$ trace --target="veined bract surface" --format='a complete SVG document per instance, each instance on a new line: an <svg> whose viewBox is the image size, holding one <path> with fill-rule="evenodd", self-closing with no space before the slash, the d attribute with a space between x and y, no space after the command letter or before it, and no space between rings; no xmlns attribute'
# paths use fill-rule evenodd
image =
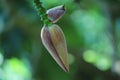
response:
<svg viewBox="0 0 120 80"><path fill-rule="evenodd" d="M67 45L66 44L66 40L63 32L59 26L55 24L54 24L50 26L44 26L41 31L41 38L44 45L48 51L57 63L65 72L69 72L68 56Z"/></svg>

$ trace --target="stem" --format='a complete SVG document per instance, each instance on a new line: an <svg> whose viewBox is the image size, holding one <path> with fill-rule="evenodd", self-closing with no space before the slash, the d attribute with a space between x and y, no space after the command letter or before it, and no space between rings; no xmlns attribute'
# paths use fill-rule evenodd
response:
<svg viewBox="0 0 120 80"><path fill-rule="evenodd" d="M42 6L42 2L39 1L41 0L34 0L35 7L37 8L38 12L39 15L45 26L46 25L50 25L51 23L47 16L46 11L46 9Z"/></svg>

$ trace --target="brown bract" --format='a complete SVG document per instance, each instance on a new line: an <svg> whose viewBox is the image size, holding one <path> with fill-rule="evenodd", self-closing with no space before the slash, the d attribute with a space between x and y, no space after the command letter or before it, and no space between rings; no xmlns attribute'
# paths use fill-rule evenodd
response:
<svg viewBox="0 0 120 80"><path fill-rule="evenodd" d="M59 6L52 8L48 10L47 11L48 18L50 19L52 23L56 23L65 13L66 10L64 5L60 5L62 6Z"/></svg>
<svg viewBox="0 0 120 80"><path fill-rule="evenodd" d="M46 26L43 27L41 31L41 38L43 43L45 47L57 63L64 71L69 72L68 56L68 54L66 42L65 37L62 30L61 29L58 25L54 24L53 25L48 27Z"/></svg>

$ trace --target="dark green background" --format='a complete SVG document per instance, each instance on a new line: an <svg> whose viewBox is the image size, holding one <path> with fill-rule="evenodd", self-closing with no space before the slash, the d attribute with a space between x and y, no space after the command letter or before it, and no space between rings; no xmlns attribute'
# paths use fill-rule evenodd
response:
<svg viewBox="0 0 120 80"><path fill-rule="evenodd" d="M62 29L66 37L66 38L69 54L70 73L65 73L56 63L52 58L41 42L40 34L42 26L43 25L37 12L35 8L32 0L0 0L0 80L120 80L120 0L41 0L43 6L47 9L60 5L65 4L66 8L66 14L55 24L58 24Z"/></svg>

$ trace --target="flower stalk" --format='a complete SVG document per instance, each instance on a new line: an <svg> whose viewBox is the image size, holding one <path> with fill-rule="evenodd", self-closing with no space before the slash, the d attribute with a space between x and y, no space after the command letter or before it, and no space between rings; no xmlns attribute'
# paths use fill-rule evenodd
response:
<svg viewBox="0 0 120 80"><path fill-rule="evenodd" d="M41 0L34 0L34 2L35 6L38 11L38 13L41 19L42 22L43 20L44 25L50 25L51 23L51 22L48 18L46 13L46 9L42 6L42 2L39 1Z"/></svg>

